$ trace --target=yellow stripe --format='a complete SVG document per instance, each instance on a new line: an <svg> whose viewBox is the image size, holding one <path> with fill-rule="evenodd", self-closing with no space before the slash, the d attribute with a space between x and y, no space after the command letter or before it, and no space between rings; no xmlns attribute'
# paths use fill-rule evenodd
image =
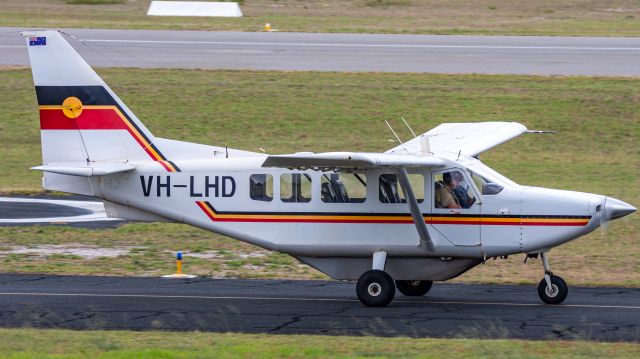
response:
<svg viewBox="0 0 640 359"><path fill-rule="evenodd" d="M286 216L278 215L261 215L255 214L247 215L225 214L219 214L209 211L214 217L224 219L232 218L251 219L306 219L329 220L381 220L406 221L412 218L408 216L397 217L395 216L391 217L383 216L328 216L320 215L322 216L314 215L290 215Z"/></svg>
<svg viewBox="0 0 640 359"><path fill-rule="evenodd" d="M169 162L167 161L161 160L157 162L162 162L164 164L168 167L169 167L172 172L177 172L177 171L173 165Z"/></svg>
<svg viewBox="0 0 640 359"><path fill-rule="evenodd" d="M215 218L226 219L275 219L279 220L286 219L299 219L322 220L372 220L395 221L406 221L412 218L409 216L334 216L302 215L290 215L286 216L278 215L270 215L250 214L246 215L238 214L219 214L213 211L203 202L202 202L207 212ZM537 219L533 218L529 219L511 218L493 218L471 217L447 217L425 216L425 220L429 222L434 220L454 223L467 222L510 222L515 224L520 223L567 223L576 222L586 224L590 220L582 219L547 219L543 218Z"/></svg>
<svg viewBox="0 0 640 359"><path fill-rule="evenodd" d="M201 202L199 202L207 213L211 216L215 218L216 217L215 212L214 212L207 206L205 202L199 201Z"/></svg>
<svg viewBox="0 0 640 359"><path fill-rule="evenodd" d="M106 109L110 108L114 109L128 127L130 128L132 132L139 140L145 144L145 148L143 149L148 149L151 153L156 161L163 161L162 157L156 152L144 138L137 130L127 119L120 111L117 107L113 106L96 106L93 108L102 108ZM169 165L170 168L174 169Z"/></svg>

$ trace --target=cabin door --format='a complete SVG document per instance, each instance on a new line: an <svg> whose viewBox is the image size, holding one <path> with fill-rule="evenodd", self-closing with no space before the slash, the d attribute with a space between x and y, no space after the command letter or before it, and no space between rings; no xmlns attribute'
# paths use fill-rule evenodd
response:
<svg viewBox="0 0 640 359"><path fill-rule="evenodd" d="M456 246L480 246L480 211L479 198L474 186L468 177L467 172L457 167L432 173L433 194L432 199L432 215L427 219L432 227Z"/></svg>

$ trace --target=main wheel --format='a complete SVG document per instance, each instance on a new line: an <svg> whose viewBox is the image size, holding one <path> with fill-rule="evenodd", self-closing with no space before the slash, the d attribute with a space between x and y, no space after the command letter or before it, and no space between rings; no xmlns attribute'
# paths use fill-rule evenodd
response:
<svg viewBox="0 0 640 359"><path fill-rule="evenodd" d="M389 304L392 300L395 294L395 285L393 280L390 275L383 271L379 270L369 270L360 277L357 283L356 290L358 298L365 306L374 307L383 307Z"/></svg>
<svg viewBox="0 0 640 359"><path fill-rule="evenodd" d="M568 294L568 287L565 281L561 277L551 275L551 289L548 288L545 279L542 279L538 286L538 293L542 301L548 304L559 304L563 302L566 298Z"/></svg>
<svg viewBox="0 0 640 359"><path fill-rule="evenodd" d="M432 287L433 281L427 280L396 280L395 283L397 288L400 292L406 296L422 296L426 294Z"/></svg>

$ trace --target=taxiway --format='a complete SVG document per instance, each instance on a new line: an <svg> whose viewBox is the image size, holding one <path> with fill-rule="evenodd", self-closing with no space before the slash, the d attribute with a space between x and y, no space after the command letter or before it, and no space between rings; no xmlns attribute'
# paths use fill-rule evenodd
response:
<svg viewBox="0 0 640 359"><path fill-rule="evenodd" d="M274 70L408 72L506 74L634 76L640 75L640 38L634 37L495 36L363 34L231 32L153 30L61 29L69 35L68 40L93 67L191 68ZM0 65L28 65L26 46L18 33L24 29L0 27Z"/></svg>
<svg viewBox="0 0 640 359"><path fill-rule="evenodd" d="M208 279L181 279L24 275L0 274L0 326L45 328L159 330L300 334L398 336L456 338L462 337L479 338L563 339L636 342L640 340L640 288L572 288L565 304L557 306L544 305L539 302L534 286L476 285L437 283L425 297L412 298L398 295L388 308L369 308L362 306L355 296L353 283L332 281L238 280Z"/></svg>

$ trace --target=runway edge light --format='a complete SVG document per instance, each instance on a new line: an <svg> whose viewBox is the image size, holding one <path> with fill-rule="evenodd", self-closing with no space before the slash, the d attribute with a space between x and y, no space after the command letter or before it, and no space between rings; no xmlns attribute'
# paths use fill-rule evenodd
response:
<svg viewBox="0 0 640 359"><path fill-rule="evenodd" d="M194 278L198 276L185 274L182 271L182 262L183 252L179 250L176 254L176 272L175 274L165 275L161 277L164 278Z"/></svg>
<svg viewBox="0 0 640 359"><path fill-rule="evenodd" d="M263 29L264 32L274 32L278 31L277 29L273 29L271 24L269 23L265 23Z"/></svg>

